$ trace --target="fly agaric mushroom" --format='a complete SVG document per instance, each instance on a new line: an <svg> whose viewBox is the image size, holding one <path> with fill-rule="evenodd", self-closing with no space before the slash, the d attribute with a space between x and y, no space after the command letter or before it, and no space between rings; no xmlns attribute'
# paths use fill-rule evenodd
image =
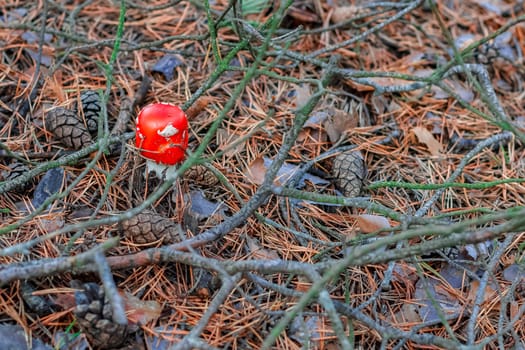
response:
<svg viewBox="0 0 525 350"><path fill-rule="evenodd" d="M155 103L145 106L139 113L136 120L136 146L141 150L141 155L147 159L147 163L148 171L154 171L160 179L163 173L166 169L166 176L170 176L170 170L175 168L171 167L183 161L185 157L185 153L188 143L188 121L186 115L182 109L177 106L167 103Z"/></svg>

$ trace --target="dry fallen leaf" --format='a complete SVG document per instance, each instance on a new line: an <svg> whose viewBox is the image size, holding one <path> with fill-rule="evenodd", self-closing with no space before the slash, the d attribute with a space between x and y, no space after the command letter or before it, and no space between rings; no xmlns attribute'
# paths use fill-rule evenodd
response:
<svg viewBox="0 0 525 350"><path fill-rule="evenodd" d="M324 122L324 127L329 138L332 143L336 143L346 131L357 127L359 118L356 108L351 108L351 112L346 112L342 110L336 109L332 110L329 114L328 118Z"/></svg>
<svg viewBox="0 0 525 350"><path fill-rule="evenodd" d="M136 324L143 325L150 321L155 320L159 318L162 310L162 306L157 302L152 300L150 301L145 301L138 298L129 293L125 292L122 295L125 306L128 321Z"/></svg>
<svg viewBox="0 0 525 350"><path fill-rule="evenodd" d="M208 218L214 215L218 215L222 219L225 215L225 206L222 202L210 201L206 197L201 190L195 190L190 192L188 196L185 196L191 204L191 211L196 215L202 218Z"/></svg>
<svg viewBox="0 0 525 350"><path fill-rule="evenodd" d="M55 214L55 217L51 219L41 219L41 226L45 233L46 232L52 232L57 230L63 227L65 223L63 215L57 214Z"/></svg>
<svg viewBox="0 0 525 350"><path fill-rule="evenodd" d="M322 130L318 128L308 128L304 127L300 132L297 138L297 142L302 143L302 142L313 143L317 144L320 143L324 143L327 141L327 137L326 133Z"/></svg>
<svg viewBox="0 0 525 350"><path fill-rule="evenodd" d="M162 73L168 82L173 80L176 67L181 66L184 62L183 58L179 55L168 54L161 57L155 64L151 69L152 72Z"/></svg>
<svg viewBox="0 0 525 350"><path fill-rule="evenodd" d="M69 292L71 293L60 293L50 297L53 303L59 306L63 309L65 310L74 308L76 305L75 296L74 298L73 292Z"/></svg>
<svg viewBox="0 0 525 350"><path fill-rule="evenodd" d="M418 277L416 272L416 268L404 262L397 263L397 261L394 265L393 276L393 280L398 282L402 282L406 284L414 285L417 281Z"/></svg>
<svg viewBox="0 0 525 350"><path fill-rule="evenodd" d="M460 83L456 81L450 80L446 80L445 82L448 87L457 94L460 98L466 102L472 102L475 96L473 92L469 89L465 87ZM436 86L432 86L430 90L434 93L433 97L436 99L447 99L451 97L447 92Z"/></svg>
<svg viewBox="0 0 525 350"><path fill-rule="evenodd" d="M320 111L316 111L310 114L309 118L308 118L303 127L304 128L316 128L320 127L331 114L331 110L329 109L325 109L327 110Z"/></svg>
<svg viewBox="0 0 525 350"><path fill-rule="evenodd" d="M453 316L458 317L462 308L458 300L457 296L450 293L450 287L444 287L441 283L441 281L431 278L422 278L416 284L416 288L414 294L414 298L417 303L419 315L424 322L435 322L440 320L441 314L452 317Z"/></svg>
<svg viewBox="0 0 525 350"><path fill-rule="evenodd" d="M391 226L389 222L386 218L382 216L366 214L363 214L356 217L357 222L363 233L370 233L386 228L390 228Z"/></svg>
<svg viewBox="0 0 525 350"><path fill-rule="evenodd" d="M265 157L257 157L249 166L247 176L248 180L255 184L262 184L268 168L272 165L273 161L272 159ZM284 163L279 170L274 182L277 185L284 185L296 172L300 170L300 166L298 165L288 163ZM316 185L325 185L329 183L329 181L306 172L301 178L296 188L301 188L305 186L305 179Z"/></svg>
<svg viewBox="0 0 525 350"><path fill-rule="evenodd" d="M27 341L32 342L32 349L37 350L52 350L51 346L47 345L37 338L32 338L29 334L29 339L26 331L22 327L18 325L4 324L0 324L0 349L28 349Z"/></svg>
<svg viewBox="0 0 525 350"><path fill-rule="evenodd" d="M421 318L418 313L417 305L410 303L404 303L401 307L401 309L394 314L388 318L390 322L394 322L397 324L413 324L421 322Z"/></svg>
<svg viewBox="0 0 525 350"><path fill-rule="evenodd" d="M519 264L515 263L510 265L503 270L503 278L505 281L512 282L516 279L518 278L524 282L525 284L525 271L523 271L522 267L521 269Z"/></svg>
<svg viewBox="0 0 525 350"><path fill-rule="evenodd" d="M359 8L355 6L351 5L347 6L343 6L334 8L333 11L331 18L332 22L337 24L338 23L346 21L353 18L359 11Z"/></svg>
<svg viewBox="0 0 525 350"><path fill-rule="evenodd" d="M514 319L519 313L520 305L520 303L516 301L511 301L510 304L510 309L509 307L510 315L510 319Z"/></svg>
<svg viewBox="0 0 525 350"><path fill-rule="evenodd" d="M490 301L497 297L496 287L493 288L490 284L487 284L487 285L483 293L483 302L485 302ZM476 299L478 292L480 284L480 282L476 280L473 280L470 284L468 299L472 301Z"/></svg>
<svg viewBox="0 0 525 350"><path fill-rule="evenodd" d="M264 160L262 157L257 157L249 166L247 176L248 180L255 184L260 185L263 183L266 172L266 168Z"/></svg>
<svg viewBox="0 0 525 350"><path fill-rule="evenodd" d="M253 238L247 236L246 239L248 248L251 254L252 258L256 259L267 260L275 260L279 259L279 255L275 251L268 249L262 248L257 240Z"/></svg>
<svg viewBox="0 0 525 350"><path fill-rule="evenodd" d="M305 84L301 85L299 85L295 87L296 92L295 101L296 99L296 108L299 109L303 107L307 103L311 96L311 90L309 85Z"/></svg>
<svg viewBox="0 0 525 350"><path fill-rule="evenodd" d="M58 192L59 192L63 185L64 171L62 168L55 168L47 171L41 179L36 188L33 194L32 205L35 208L37 208L43 204L49 197Z"/></svg>
<svg viewBox="0 0 525 350"><path fill-rule="evenodd" d="M468 279L465 274L465 269L461 266L454 264L446 264L442 266L440 271L440 275L443 280L447 282L449 286L455 289L460 290L466 287L466 282L468 285Z"/></svg>
<svg viewBox="0 0 525 350"><path fill-rule="evenodd" d="M430 153L434 156L440 155L442 151L442 145L434 137L430 131L423 127L414 127L412 130L419 142L425 144L429 150Z"/></svg>

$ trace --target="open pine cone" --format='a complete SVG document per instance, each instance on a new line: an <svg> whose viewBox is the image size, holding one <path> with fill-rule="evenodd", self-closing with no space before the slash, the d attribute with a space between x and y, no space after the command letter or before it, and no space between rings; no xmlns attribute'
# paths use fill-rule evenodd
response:
<svg viewBox="0 0 525 350"><path fill-rule="evenodd" d="M126 325L121 325L114 323L112 316L112 309L102 287L94 283L88 283L82 284L73 282L72 284L81 290L75 292L76 307L74 311L77 321L82 331L86 336L92 347L100 349L110 349L122 346L127 339L128 334L135 332L138 327L130 324Z"/></svg>
<svg viewBox="0 0 525 350"><path fill-rule="evenodd" d="M151 211L145 210L132 218L124 221L121 223L121 227L125 236L129 238L134 242L140 244L146 244L155 242L161 240L166 244L171 244L180 241L179 231L176 224L167 218L155 213Z"/></svg>
<svg viewBox="0 0 525 350"><path fill-rule="evenodd" d="M334 159L332 172L336 186L341 190L344 196L349 197L354 197L359 196L363 186L363 181L365 180L367 173L367 169L361 152L350 150L338 154Z"/></svg>
<svg viewBox="0 0 525 350"><path fill-rule="evenodd" d="M184 175L186 178L191 179L192 183L201 186L210 187L219 184L219 181L215 175L203 165L195 165L186 171Z"/></svg>
<svg viewBox="0 0 525 350"><path fill-rule="evenodd" d="M100 97L97 91L90 90L86 90L81 92L80 97L81 105L79 109L76 105L75 110L80 118L84 118L87 128L91 135L96 135L98 131L98 121L99 115L102 109Z"/></svg>
<svg viewBox="0 0 525 350"><path fill-rule="evenodd" d="M55 138L69 148L77 150L82 148L92 143L92 139L84 124L79 118L75 112L62 107L58 107L49 112L46 117L45 124L47 129L54 134Z"/></svg>
<svg viewBox="0 0 525 350"><path fill-rule="evenodd" d="M1 175L2 175L3 181L13 181L25 173L29 171L29 167L22 163L16 162L9 165L9 170L3 171ZM27 181L17 185L13 190L16 192L22 192L28 189L32 185L31 181Z"/></svg>

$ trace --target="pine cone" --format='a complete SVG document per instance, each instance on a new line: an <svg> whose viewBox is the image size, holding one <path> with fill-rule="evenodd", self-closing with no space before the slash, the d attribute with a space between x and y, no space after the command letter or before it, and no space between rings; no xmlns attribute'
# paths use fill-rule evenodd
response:
<svg viewBox="0 0 525 350"><path fill-rule="evenodd" d="M167 218L150 211L144 211L130 219L126 220L121 223L122 228L126 237L139 244L148 244L162 239L163 243L170 244L181 240L180 238L176 224Z"/></svg>
<svg viewBox="0 0 525 350"><path fill-rule="evenodd" d="M79 109L77 105L75 108L77 115L84 118L87 129L92 135L96 135L98 131L98 123L99 115L102 109L101 105L101 101L98 92L91 90L81 91L80 97L81 105Z"/></svg>
<svg viewBox="0 0 525 350"><path fill-rule="evenodd" d="M132 325L120 325L113 322L111 305L105 295L103 288L94 283L87 283L79 286L79 282L73 281L72 285L80 290L75 292L75 296L76 306L74 312L78 323L82 331L86 336L91 346L100 349L109 349L121 346L127 339L128 334L137 330L137 327Z"/></svg>
<svg viewBox="0 0 525 350"><path fill-rule="evenodd" d="M355 197L359 195L362 189L364 180L367 174L367 169L362 154L358 151L349 150L341 153L335 157L332 171L336 186L341 190L344 196L349 197Z"/></svg>
<svg viewBox="0 0 525 350"><path fill-rule="evenodd" d="M187 170L184 176L189 179L194 183L201 186L206 186L208 187L216 185L220 182L219 181L210 170L208 170L205 166L201 165L196 165Z"/></svg>
<svg viewBox="0 0 525 350"><path fill-rule="evenodd" d="M61 107L58 107L48 113L45 122L46 128L54 134L56 139L61 142L67 147L75 149L79 149L91 143L92 139L88 131L75 112Z"/></svg>
<svg viewBox="0 0 525 350"><path fill-rule="evenodd" d="M485 65L494 63L495 60L500 57L498 48L493 45L489 45L488 43L476 48L473 52L476 63L484 64Z"/></svg>
<svg viewBox="0 0 525 350"><path fill-rule="evenodd" d="M26 304L29 311L34 312L40 317L44 317L54 312L54 304L49 297L44 296L40 295L35 295L34 293L37 289L30 281L25 280L20 282L20 290L22 298Z"/></svg>
<svg viewBox="0 0 525 350"><path fill-rule="evenodd" d="M16 162L9 165L9 170L7 170L2 172L2 177L4 181L17 181L16 179L28 171L29 171L29 167L25 164ZM31 185L31 180L18 184L12 189L16 192L22 192L28 189Z"/></svg>

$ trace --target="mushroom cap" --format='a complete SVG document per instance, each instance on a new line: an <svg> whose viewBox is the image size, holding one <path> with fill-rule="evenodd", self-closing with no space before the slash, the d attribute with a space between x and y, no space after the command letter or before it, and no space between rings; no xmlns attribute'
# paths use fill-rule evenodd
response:
<svg viewBox="0 0 525 350"><path fill-rule="evenodd" d="M161 164L170 165L174 165L183 161L185 157L185 153L188 143L188 121L185 113L180 107L167 103L155 103L146 106L139 112L136 122L136 145L140 150L142 156Z"/></svg>

